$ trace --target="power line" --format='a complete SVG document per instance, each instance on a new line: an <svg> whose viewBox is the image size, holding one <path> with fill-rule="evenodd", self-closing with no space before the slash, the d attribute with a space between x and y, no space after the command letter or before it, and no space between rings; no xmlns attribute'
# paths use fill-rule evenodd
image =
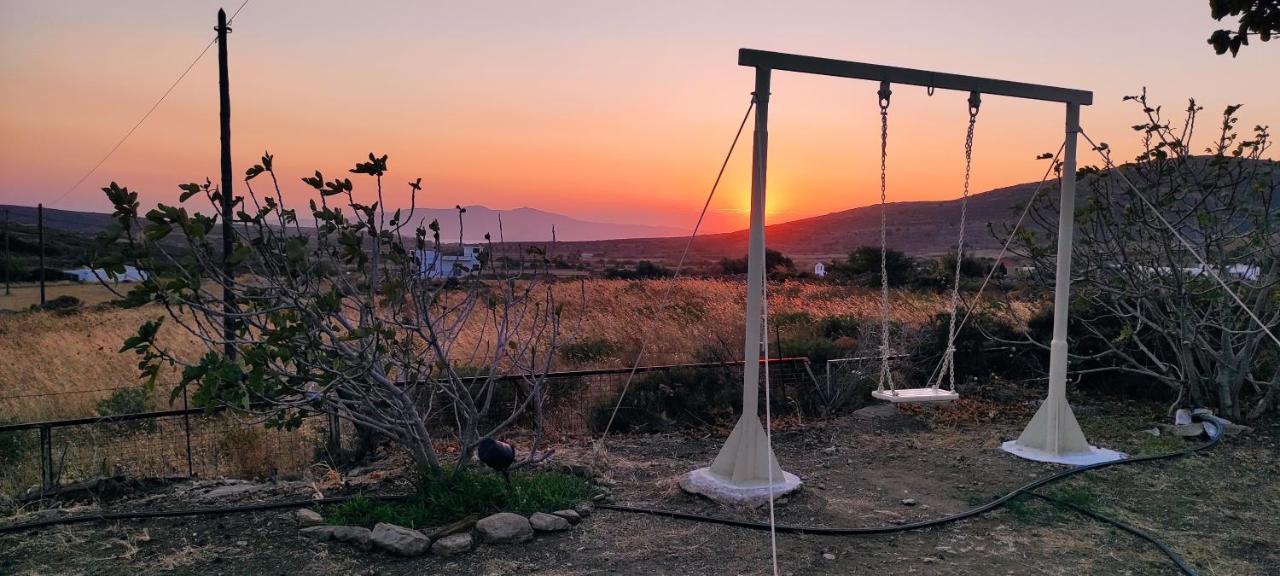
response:
<svg viewBox="0 0 1280 576"><path fill-rule="evenodd" d="M109 150L96 164L85 173L72 185L58 197L48 204L53 205L58 203L90 177L124 144L164 101L190 72L216 42L217 36L215 35L196 57L182 72L154 103L139 119ZM228 26L247 4L249 0L244 0L228 20Z"/></svg>

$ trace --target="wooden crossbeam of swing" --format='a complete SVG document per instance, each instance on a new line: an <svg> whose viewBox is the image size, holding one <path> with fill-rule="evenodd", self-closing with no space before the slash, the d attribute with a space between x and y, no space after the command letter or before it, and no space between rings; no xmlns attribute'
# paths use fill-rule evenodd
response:
<svg viewBox="0 0 1280 576"><path fill-rule="evenodd" d="M1089 91L1010 81L873 64L742 48L739 52L739 65L752 67L831 76L887 82L894 84L916 85L931 88L962 91L1080 105L1091 105L1093 94Z"/></svg>

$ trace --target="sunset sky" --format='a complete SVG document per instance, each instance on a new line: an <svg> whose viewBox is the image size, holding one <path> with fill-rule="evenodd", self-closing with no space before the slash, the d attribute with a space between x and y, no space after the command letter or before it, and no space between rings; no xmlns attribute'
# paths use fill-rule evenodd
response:
<svg viewBox="0 0 1280 576"><path fill-rule="evenodd" d="M748 102L753 71L736 65L737 48L750 47L1094 90L1096 103L1082 112L1085 129L1130 157L1138 111L1120 98L1144 87L1173 114L1192 96L1205 106L1204 137L1226 104L1242 103L1243 127L1280 121L1280 41L1249 46L1236 58L1215 55L1204 41L1215 27L1206 0L910 2L365 2L252 0L235 21L230 39L234 154L237 177L268 148L295 199L307 198L299 178L317 169L336 176L372 151L390 155L392 204L408 204L403 183L422 176L427 191L419 203L435 207L475 204L504 209L528 206L590 220L690 227ZM216 50L212 50L128 142L79 188L63 195L133 125L212 37L217 7L235 10L240 1L4 2L0 8L0 203L107 211L100 187L113 180L140 191L146 203L176 201L179 183L218 177ZM775 73L771 114L769 219L777 222L865 205L878 198L878 118L875 83ZM966 95L901 86L895 92L891 115L890 200L950 199L960 195ZM987 97L977 127L974 191L1038 179L1044 168L1034 155L1056 149L1062 138L1063 108L1056 104ZM711 231L741 228L745 223L750 142L746 136L713 207Z"/></svg>

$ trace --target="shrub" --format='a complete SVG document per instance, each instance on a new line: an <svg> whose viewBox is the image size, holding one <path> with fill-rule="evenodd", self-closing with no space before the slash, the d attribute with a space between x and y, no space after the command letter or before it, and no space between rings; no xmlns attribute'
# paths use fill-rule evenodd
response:
<svg viewBox="0 0 1280 576"><path fill-rule="evenodd" d="M983 383L995 375L1005 379L1015 379L1040 374L1041 361L1038 356L1039 351L1002 344L991 339L1010 340L1019 340L1024 337L1008 322L989 313L976 310L957 334L954 343L956 350L954 358L957 381L974 378ZM916 367L926 378L932 373L945 350L949 327L949 313L938 313L921 329L919 354ZM964 310L957 310L957 324L964 316Z"/></svg>
<svg viewBox="0 0 1280 576"><path fill-rule="evenodd" d="M17 432L8 432L0 433L0 462L6 465L20 461L31 447L32 434L31 431L19 431ZM8 424L13 423L7 420L0 419L0 424Z"/></svg>
<svg viewBox="0 0 1280 576"><path fill-rule="evenodd" d="M621 349L617 344L605 338L590 338L569 343L559 349L561 359L567 361L581 364L606 359Z"/></svg>
<svg viewBox="0 0 1280 576"><path fill-rule="evenodd" d="M828 269L829 276L837 280L868 287L880 287L880 273L881 251L879 247L863 246L851 252L845 260L832 262ZM914 275L915 261L902 252L890 249L884 252L885 265L889 286L894 287L906 285Z"/></svg>
<svg viewBox="0 0 1280 576"><path fill-rule="evenodd" d="M122 388L116 390L107 398L98 402L95 411L98 416L106 417L147 412L152 410L152 388L145 386Z"/></svg>
<svg viewBox="0 0 1280 576"><path fill-rule="evenodd" d="M613 423L612 431L655 431L691 426L730 422L741 406L741 389L736 378L730 376L735 372L725 367L682 367L646 373L633 383L618 410ZM605 429L618 402L616 398L592 408L587 424L593 433L600 433Z"/></svg>
<svg viewBox="0 0 1280 576"><path fill-rule="evenodd" d="M422 528L447 524L470 515L483 516L499 512L511 512L527 516L536 512L549 512L572 507L575 503L590 498L594 492L590 484L582 478L557 472L512 473L510 486L496 473L478 468L466 468L455 474L426 472L419 475L414 496L408 500L396 502L379 502L362 496L326 510L326 516L333 524L371 526L379 522L386 522L413 528Z"/></svg>
<svg viewBox="0 0 1280 576"><path fill-rule="evenodd" d="M78 309L82 303L78 298L70 295L61 295L46 301L43 307L44 310L54 311L58 312L65 311L70 311Z"/></svg>
<svg viewBox="0 0 1280 576"><path fill-rule="evenodd" d="M610 279L618 279L633 280L668 277L672 275L671 270L647 260L641 260L635 265L634 269L614 268L607 269L604 274L605 278Z"/></svg>
<svg viewBox="0 0 1280 576"><path fill-rule="evenodd" d="M275 472L273 455L270 449L266 430L258 427L242 426L234 426L225 432L219 442L220 452L228 459L233 475L248 478L270 478Z"/></svg>
<svg viewBox="0 0 1280 576"><path fill-rule="evenodd" d="M847 315L835 315L822 318L818 323L818 329L823 337L834 340L845 337L857 339L860 328L860 322L856 317Z"/></svg>

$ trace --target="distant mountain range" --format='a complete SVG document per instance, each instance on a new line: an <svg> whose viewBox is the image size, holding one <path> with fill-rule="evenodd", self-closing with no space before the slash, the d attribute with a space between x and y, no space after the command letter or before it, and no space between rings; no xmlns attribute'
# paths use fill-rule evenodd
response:
<svg viewBox="0 0 1280 576"><path fill-rule="evenodd" d="M498 217L501 213L503 237L508 243L549 242L553 225L557 242L551 249L556 254L587 256L593 261L650 259L675 262L687 242L688 230L656 226L590 222L530 208L511 210L492 210L482 206L468 206L464 217L466 242L480 241L488 231L498 243ZM828 261L841 257L860 246L879 246L880 206L872 205L766 226L767 245L800 262ZM944 201L897 202L887 205L887 246L914 256L936 256L955 250L959 232L960 199ZM965 236L966 251L993 256L1005 238L993 235L988 226L1013 222L1019 209L1030 199L1038 184L1024 183L972 195L968 203ZM745 255L749 233L742 231L703 235L695 239L690 250L690 263ZM109 224L110 215L46 209L46 225L56 228L92 232ZM420 209L413 218L437 219L441 223L443 241L453 243L458 237L458 217L456 209ZM35 208L11 206L14 221L34 223ZM1276 189L1275 202L1280 203L1280 189ZM1269 160L1267 166L1280 166Z"/></svg>
<svg viewBox="0 0 1280 576"><path fill-rule="evenodd" d="M480 242L488 232L494 242L499 242L499 217L501 217L501 238L511 242L550 242L553 230L557 241L590 241L629 238L647 238L686 235L687 231L669 227L634 224L605 223L580 220L564 215L526 207L509 210L495 210L479 205L465 206L466 213L462 215L463 239L468 242ZM459 237L459 215L457 209L426 209L418 208L413 217L414 223L424 218L427 223L434 219L441 225L441 238L443 242L456 242Z"/></svg>
<svg viewBox="0 0 1280 576"><path fill-rule="evenodd" d="M800 261L826 261L846 254L860 246L880 246L880 208L878 204L766 226L767 246ZM960 200L899 202L886 205L888 247L916 256L940 255L955 249L959 231ZM1038 185L1027 183L993 190L970 196L966 221L966 251L985 253L998 250L1003 242L993 238L987 224L1011 221L1017 218L1017 212L1031 197ZM675 260L687 242L686 231L683 237L610 240L591 242L561 242L554 248L557 253L590 254L593 259L634 259L639 257ZM727 257L740 257L747 252L748 231L729 232L696 237L690 249L690 261L711 260Z"/></svg>
<svg viewBox="0 0 1280 576"><path fill-rule="evenodd" d="M646 225L605 223L580 220L567 216L526 207L512 210L496 210L477 205L466 206L462 222L465 242L480 242L488 232L496 243L499 239L499 217L501 217L501 237L512 242L547 242L551 240L553 231L557 240L570 241L590 241L625 238L678 236L688 233L676 228ZM108 226L112 221L110 214L62 210L45 208L45 225L50 228L77 232L94 233ZM418 208L413 215L413 222L438 220L441 227L441 237L443 242L456 242L459 237L459 212L453 208ZM8 209L13 223L36 225L36 207L0 205L0 210Z"/></svg>

